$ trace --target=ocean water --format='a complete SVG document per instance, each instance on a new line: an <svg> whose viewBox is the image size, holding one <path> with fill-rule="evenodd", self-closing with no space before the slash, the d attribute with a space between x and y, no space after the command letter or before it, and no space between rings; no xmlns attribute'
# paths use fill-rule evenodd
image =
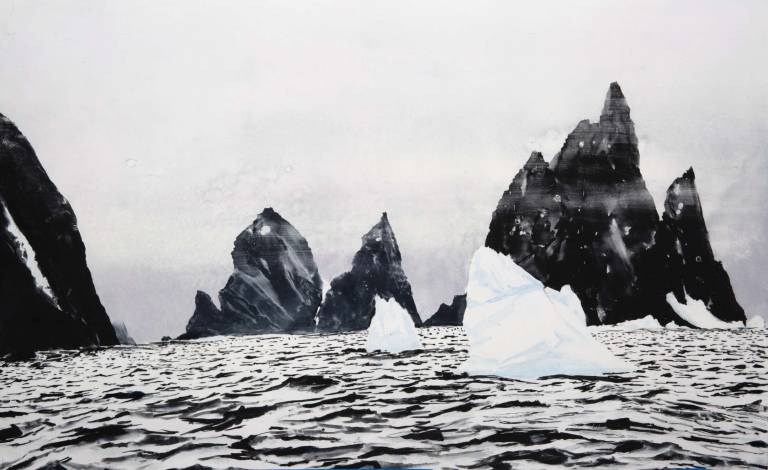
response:
<svg viewBox="0 0 768 470"><path fill-rule="evenodd" d="M388 467L449 468L550 468L554 466L615 468L671 468L690 467L765 468L768 464L768 330L684 330L598 331L593 334L618 355L637 366L634 372L598 377L555 377L526 381L464 376L457 371L467 356L467 340L462 328L421 329L423 351L391 355L366 353L364 334L228 337L112 348L88 352L64 351L38 353L37 360L0 364L0 468L39 468L51 462L61 462L59 468L165 469L169 468Z"/></svg>

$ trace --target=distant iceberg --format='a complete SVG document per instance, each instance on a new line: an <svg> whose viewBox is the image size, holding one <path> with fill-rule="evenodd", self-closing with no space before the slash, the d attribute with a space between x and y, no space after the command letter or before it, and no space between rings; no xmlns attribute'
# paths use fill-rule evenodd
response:
<svg viewBox="0 0 768 470"><path fill-rule="evenodd" d="M633 331L647 329L664 329L664 326L660 324L658 320L651 315L646 315L646 316L638 319L630 320L611 325L602 325L589 327L592 329L599 330L610 330ZM667 326L667 328L674 329L680 327L673 322L670 322Z"/></svg>
<svg viewBox="0 0 768 470"><path fill-rule="evenodd" d="M667 293L666 298L667 302L678 315L692 325L699 328L710 329L729 329L744 328L744 323L738 321L734 322L724 322L713 315L702 301L691 299L686 293L686 304L681 304L672 293Z"/></svg>
<svg viewBox="0 0 768 470"><path fill-rule="evenodd" d="M378 351L397 353L405 351L422 349L422 345L415 326L408 312L404 309L393 299L385 300L377 296L375 300L375 313L368 328L366 348L369 352Z"/></svg>
<svg viewBox="0 0 768 470"><path fill-rule="evenodd" d="M541 283L507 257L488 248L480 248L475 253L470 266L464 326L470 341L469 358L463 369L471 374L492 375L514 378L535 378L555 374L590 375L611 372L623 372L631 370L631 366L615 356L603 345L594 339L585 325L584 314L569 288L559 292L545 289Z"/></svg>

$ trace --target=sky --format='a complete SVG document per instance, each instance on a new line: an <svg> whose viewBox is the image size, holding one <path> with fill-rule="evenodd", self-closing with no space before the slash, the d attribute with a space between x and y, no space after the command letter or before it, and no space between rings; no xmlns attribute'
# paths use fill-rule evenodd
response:
<svg viewBox="0 0 768 470"><path fill-rule="evenodd" d="M693 165L714 250L730 274L737 296L749 315L768 316L768 295L765 282L768 179L768 1L565 1L561 2L451 1L78 1L2 0L0 10L0 111L14 121L30 140L46 170L75 209L98 292L111 318L124 322L137 341L180 335L193 310L196 289L215 295L232 271L231 251L234 238L266 207L273 207L308 239L325 282L348 269L363 234L387 211L403 255L403 263L423 319L464 289L470 255L482 245L495 203L533 149L551 159L580 119L597 120L610 82L618 80L627 98L639 138L641 170L659 208L673 179Z"/></svg>

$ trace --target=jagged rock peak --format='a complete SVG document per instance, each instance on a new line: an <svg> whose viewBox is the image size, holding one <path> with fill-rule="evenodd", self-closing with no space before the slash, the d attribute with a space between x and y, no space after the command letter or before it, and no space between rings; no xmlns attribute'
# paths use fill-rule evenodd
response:
<svg viewBox="0 0 768 470"><path fill-rule="evenodd" d="M400 249L385 211L379 220L362 238L362 245L353 258L351 270L334 278L317 315L317 330L326 332L363 330L367 329L375 312L374 296L378 296L386 300L393 299L408 312L416 326L420 326L421 322L412 295L411 287L401 265L402 259Z"/></svg>
<svg viewBox="0 0 768 470"><path fill-rule="evenodd" d="M549 167L542 154L538 151L533 151L524 166L524 170L541 170L545 169Z"/></svg>
<svg viewBox="0 0 768 470"><path fill-rule="evenodd" d="M601 122L619 119L618 120L630 121L630 110L625 97L617 81L610 84L605 100L600 119Z"/></svg>
<svg viewBox="0 0 768 470"><path fill-rule="evenodd" d="M744 321L745 315L734 295L727 272L712 252L692 167L674 181L667 191L662 221L640 171L637 140L626 99L618 83L612 83L608 89L599 123L580 120L546 170L534 171L543 159L533 153L502 196L493 215L486 240L486 246L513 259L515 263L549 287L557 289L568 283L578 295L589 324L616 323L652 315L662 324L672 321L679 325L692 326L667 303L667 294L672 292L681 304L688 297L703 302L713 315L726 322Z"/></svg>
<svg viewBox="0 0 768 470"><path fill-rule="evenodd" d="M399 263L402 259L398 244L391 226L386 212L383 212L379 222L372 227L362 238L363 245L361 249L375 249L382 250L386 255L388 261L393 261Z"/></svg>
<svg viewBox="0 0 768 470"><path fill-rule="evenodd" d="M700 200L695 182L695 174L693 168L689 167L680 177L676 178L667 190L667 196L665 200L664 209L666 216L674 220L679 220L683 218L689 218L696 219L691 222L698 225L706 232L706 228Z"/></svg>
<svg viewBox="0 0 768 470"><path fill-rule="evenodd" d="M607 92L599 122L591 124L589 120L582 120L568 136L559 154L551 166L560 180L571 180L597 173L603 176L612 175L619 180L637 179L639 175L639 156L638 143L626 98L617 83L612 83ZM602 167L609 167L614 171L606 172Z"/></svg>
<svg viewBox="0 0 768 470"><path fill-rule="evenodd" d="M219 293L220 309L216 307L210 297L202 291L197 292L195 300L195 310L188 323L186 331L180 338L184 339L223 334L301 333L314 331L314 317L322 298L322 282L309 245L304 237L274 209L267 207L235 239L232 255L234 270L226 285Z"/></svg>

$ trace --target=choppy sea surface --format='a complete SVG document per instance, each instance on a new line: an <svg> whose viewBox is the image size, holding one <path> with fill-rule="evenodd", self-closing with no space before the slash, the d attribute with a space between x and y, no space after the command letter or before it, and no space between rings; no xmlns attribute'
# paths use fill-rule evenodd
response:
<svg viewBox="0 0 768 470"><path fill-rule="evenodd" d="M420 330L425 350L397 355L366 353L364 334L235 337L121 347L86 352L64 351L38 353L37 360L0 364L0 468L38 468L55 461L59 468L167 469L172 468L333 468L364 467L473 468L550 468L554 466L617 468L672 468L689 467L766 468L768 464L768 330L680 330L600 331L592 333L615 353L637 366L635 372L597 377L556 377L527 381L461 375L458 369L467 356L468 342L462 328L433 328Z"/></svg>

